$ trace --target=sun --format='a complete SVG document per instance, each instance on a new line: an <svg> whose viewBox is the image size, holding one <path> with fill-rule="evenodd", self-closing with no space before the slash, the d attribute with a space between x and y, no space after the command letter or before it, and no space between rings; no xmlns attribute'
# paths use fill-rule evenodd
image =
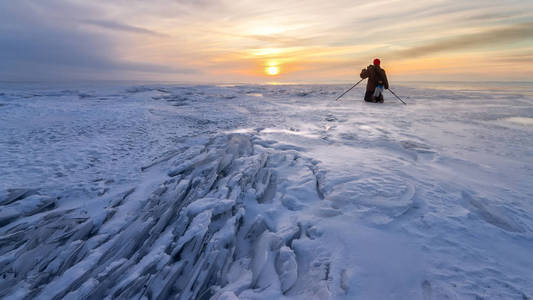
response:
<svg viewBox="0 0 533 300"><path fill-rule="evenodd" d="M271 75L271 76L278 75L280 71L279 68L280 67L274 66L268 66L270 67L266 67L265 70L266 74Z"/></svg>

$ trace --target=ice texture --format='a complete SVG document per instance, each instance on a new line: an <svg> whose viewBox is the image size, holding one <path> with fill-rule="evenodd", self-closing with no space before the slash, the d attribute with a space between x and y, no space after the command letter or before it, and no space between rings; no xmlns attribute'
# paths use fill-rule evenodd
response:
<svg viewBox="0 0 533 300"><path fill-rule="evenodd" d="M530 299L533 295L533 188L533 126L533 93L498 90L444 90L398 86L396 93L409 96L406 107L387 97L385 105L361 103L362 88L358 88L337 103L333 100L346 88L341 85L101 85L51 86L3 84L0 99L0 299L204 299L223 300L246 299Z"/></svg>

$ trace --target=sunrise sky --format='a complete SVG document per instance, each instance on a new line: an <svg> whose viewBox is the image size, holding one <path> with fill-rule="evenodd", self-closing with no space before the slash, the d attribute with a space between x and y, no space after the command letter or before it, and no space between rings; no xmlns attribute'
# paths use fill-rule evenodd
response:
<svg viewBox="0 0 533 300"><path fill-rule="evenodd" d="M422 1L292 0L224 0L150 0L0 0L0 80L149 80L195 82L347 82L357 79L361 69L369 64L375 56L380 58L391 80L500 80L533 81L533 0L513 1Z"/></svg>

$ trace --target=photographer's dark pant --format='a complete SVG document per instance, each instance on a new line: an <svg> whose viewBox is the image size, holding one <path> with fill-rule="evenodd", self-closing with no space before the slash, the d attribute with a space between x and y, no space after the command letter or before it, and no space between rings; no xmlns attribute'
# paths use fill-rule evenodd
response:
<svg viewBox="0 0 533 300"><path fill-rule="evenodd" d="M383 94L382 94L377 98L375 98L373 97L374 91L366 91L364 99L366 102L370 102L377 103L375 102L383 103L384 101Z"/></svg>

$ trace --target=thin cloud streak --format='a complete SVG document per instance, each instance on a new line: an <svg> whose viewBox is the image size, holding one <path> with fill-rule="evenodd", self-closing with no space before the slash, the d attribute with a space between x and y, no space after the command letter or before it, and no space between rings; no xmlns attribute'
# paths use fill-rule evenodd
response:
<svg viewBox="0 0 533 300"><path fill-rule="evenodd" d="M523 41L533 38L533 22L525 23L473 34L464 35L440 41L434 42L429 44L395 52L387 56L395 58L411 58L429 55L445 51L457 51L477 47L500 45L501 43Z"/></svg>
<svg viewBox="0 0 533 300"><path fill-rule="evenodd" d="M169 35L164 34L154 31L140 27L134 26L129 25L113 21L105 20L81 20L80 23L94 26L105 29L122 32L151 35L161 37L169 37Z"/></svg>

